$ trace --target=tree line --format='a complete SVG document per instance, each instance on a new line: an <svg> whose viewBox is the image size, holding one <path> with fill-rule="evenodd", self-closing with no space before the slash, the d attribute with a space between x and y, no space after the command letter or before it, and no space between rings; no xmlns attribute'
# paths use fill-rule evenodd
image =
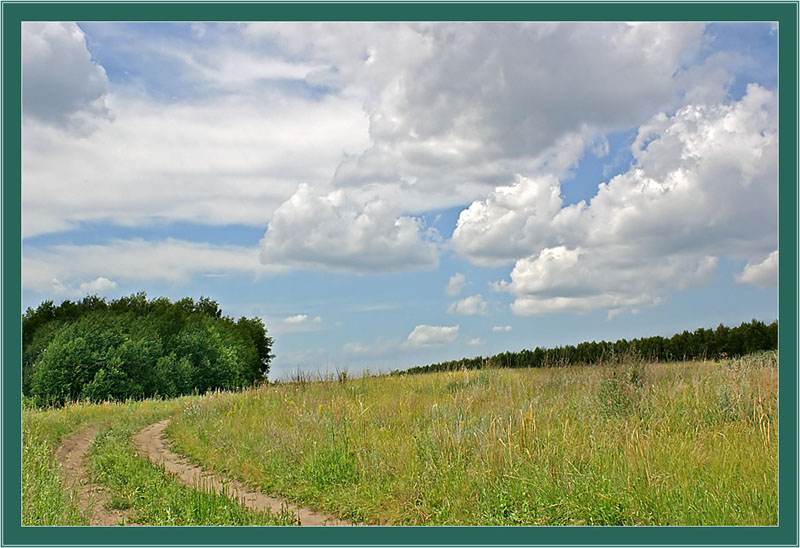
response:
<svg viewBox="0 0 800 548"><path fill-rule="evenodd" d="M768 325L754 319L737 327L730 328L721 324L715 329L699 328L693 332L685 331L668 338L657 336L627 340L582 342L576 346L570 345L547 348L524 349L518 352L504 352L488 357L479 356L414 367L398 373L422 373L440 371L505 367L510 368L563 366L579 364L595 364L615 361L633 356L652 361L673 361L691 359L717 359L723 357L736 357L753 352L778 349L778 324L777 319Z"/></svg>
<svg viewBox="0 0 800 548"><path fill-rule="evenodd" d="M74 302L67 300L57 306L50 300L42 302L36 309L28 308L22 317L22 368L23 394L31 398L35 405L60 405L70 401L85 400L97 401L171 397L216 389L236 389L265 380L269 370L273 342L260 318L241 317L237 320L223 315L217 302L205 296L196 301L189 297L173 302L166 298L148 299L144 292L109 301L93 295Z"/></svg>

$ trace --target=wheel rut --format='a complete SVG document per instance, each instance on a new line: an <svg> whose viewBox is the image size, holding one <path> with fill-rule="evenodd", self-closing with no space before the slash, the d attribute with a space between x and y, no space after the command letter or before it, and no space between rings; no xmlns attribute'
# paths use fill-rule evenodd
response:
<svg viewBox="0 0 800 548"><path fill-rule="evenodd" d="M86 472L86 455L92 442L100 431L100 427L92 427L62 440L56 451L56 457L61 465L62 481L65 487L76 495L78 505L84 515L89 516L91 526L135 525L130 522L130 516L110 507L110 497L103 487L93 482Z"/></svg>
<svg viewBox="0 0 800 548"><path fill-rule="evenodd" d="M152 462L163 467L165 471L175 475L182 483L199 490L212 491L218 494L224 493L230 498L253 510L260 511L269 510L276 514L285 509L295 513L303 526L332 526L353 525L352 523L302 507L293 504L284 499L267 495L246 486L240 482L204 470L169 449L164 440L164 431L169 423L169 419L147 426L133 437L134 444L139 454L145 456Z"/></svg>

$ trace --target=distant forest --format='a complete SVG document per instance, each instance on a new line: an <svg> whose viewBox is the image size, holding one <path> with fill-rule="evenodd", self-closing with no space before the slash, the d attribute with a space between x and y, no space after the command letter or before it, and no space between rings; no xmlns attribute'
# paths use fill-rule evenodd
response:
<svg viewBox="0 0 800 548"><path fill-rule="evenodd" d="M730 328L721 324L715 329L700 328L692 332L684 331L669 338L658 336L628 340L622 339L616 341L584 342L575 346L571 345L546 348L525 349L518 352L505 352L488 357L479 356L415 367L393 373L400 374L406 373L410 374L463 369L547 367L612 362L633 356L652 361L672 361L688 359L715 359L723 357L736 357L757 351L776 350L778 342L778 324L777 320L768 325L755 319L736 327Z"/></svg>
<svg viewBox="0 0 800 548"><path fill-rule="evenodd" d="M171 397L216 389L234 389L254 384L265 379L269 371L272 343L260 318L241 318L237 320L223 316L217 301L202 297L197 301L187 297L173 303L167 297L148 300L145 292L109 301L92 295L76 302L67 300L56 307L52 300L41 303L36 309L28 308L22 318L22 367L23 393L37 405L59 405L66 402L87 399L93 401Z"/></svg>

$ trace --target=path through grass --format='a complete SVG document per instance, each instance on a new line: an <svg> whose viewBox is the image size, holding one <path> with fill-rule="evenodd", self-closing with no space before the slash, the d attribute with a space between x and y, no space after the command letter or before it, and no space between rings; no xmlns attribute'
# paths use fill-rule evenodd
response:
<svg viewBox="0 0 800 548"><path fill-rule="evenodd" d="M24 410L23 415L23 525L88 525L88 516L82 514L75 498L62 484L59 466L53 452L60 439L92 426L101 426L101 431L89 450L87 472L93 482L105 487L111 499L112 506L131 515L134 522L153 525L290 525L294 523L293 515L253 512L223 495L200 492L183 485L163 474L161 469L135 454L131 439L132 434L147 425L179 412L185 404L198 398L184 398L170 401L151 400L121 404L73 404L60 409L40 410Z"/></svg>

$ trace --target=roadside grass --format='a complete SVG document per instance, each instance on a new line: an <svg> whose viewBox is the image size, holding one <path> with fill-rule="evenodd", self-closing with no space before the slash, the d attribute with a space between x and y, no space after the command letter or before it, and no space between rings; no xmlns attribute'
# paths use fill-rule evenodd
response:
<svg viewBox="0 0 800 548"><path fill-rule="evenodd" d="M131 437L146 426L165 417L161 416L137 414L123 417L112 428L99 434L89 453L95 481L108 488L112 507L131 513L133 522L154 525L296 525L296 515L287 511L276 515L271 512L255 512L230 499L226 495L200 490L178 483L149 461L136 455Z"/></svg>
<svg viewBox="0 0 800 548"><path fill-rule="evenodd" d="M136 456L130 437L142 428L178 412L187 402L196 401L198 397L187 397L168 401L150 400L136 402L91 404L83 403L72 404L62 408L45 410L23 409L23 525L89 525L88 517L82 514L72 494L63 489L60 466L53 453L61 439L97 424L102 428L87 454L87 472L95 482L105 487L111 499L112 506L130 513L134 522L155 525L280 525L293 523L295 517L287 512L278 516L251 511L222 495L196 491L163 474L162 470L143 458Z"/></svg>
<svg viewBox="0 0 800 548"><path fill-rule="evenodd" d="M88 525L88 519L82 515L73 494L63 489L60 466L55 456L54 452L60 440L89 427L112 421L121 411L124 405L108 403L98 404L74 403L59 409L22 409L22 525Z"/></svg>
<svg viewBox="0 0 800 548"><path fill-rule="evenodd" d="M732 360L658 364L630 360L618 365L533 369L490 369L404 376L287 383L235 393L220 393L191 401L166 431L176 450L205 467L342 518L371 524L430 525L775 525L777 521L777 353L770 352Z"/></svg>

